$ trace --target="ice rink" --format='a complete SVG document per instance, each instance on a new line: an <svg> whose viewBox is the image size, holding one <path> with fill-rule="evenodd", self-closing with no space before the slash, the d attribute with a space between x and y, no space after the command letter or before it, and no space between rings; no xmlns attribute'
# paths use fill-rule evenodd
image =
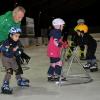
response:
<svg viewBox="0 0 100 100"><path fill-rule="evenodd" d="M69 85L59 86L54 83L56 82L48 82L47 79L47 72L49 65L49 60L47 56L46 51L47 47L43 45L41 46L32 46L28 48L25 48L25 52L29 54L31 57L31 59L28 65L26 67L28 68L24 68L24 77L28 78L30 81L30 87L24 87L22 88L17 86L16 82L15 75L13 75L11 80L10 85L13 89L13 93L12 95L8 95L0 94L0 100L35 100L100 100L100 70L98 71L99 72L88 72L93 80L94 81L84 84L77 84ZM96 53L98 64L98 68L100 69L100 47L100 42L98 42L98 45ZM2 69L2 65L0 61L0 88L2 85L2 81L5 73L4 72ZM76 63L75 62L74 67L75 71L81 73L80 67L76 67L79 65ZM81 62L84 64L87 62ZM67 66L63 67L66 68Z"/></svg>

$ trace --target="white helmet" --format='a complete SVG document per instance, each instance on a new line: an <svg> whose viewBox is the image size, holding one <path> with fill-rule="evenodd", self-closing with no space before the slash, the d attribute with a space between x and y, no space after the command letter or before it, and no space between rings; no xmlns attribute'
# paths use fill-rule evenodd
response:
<svg viewBox="0 0 100 100"><path fill-rule="evenodd" d="M52 23L53 26L60 25L64 25L65 24L64 20L60 18L57 18L53 20Z"/></svg>
<svg viewBox="0 0 100 100"><path fill-rule="evenodd" d="M77 24L84 23L85 23L85 20L83 19L78 19L77 22Z"/></svg>

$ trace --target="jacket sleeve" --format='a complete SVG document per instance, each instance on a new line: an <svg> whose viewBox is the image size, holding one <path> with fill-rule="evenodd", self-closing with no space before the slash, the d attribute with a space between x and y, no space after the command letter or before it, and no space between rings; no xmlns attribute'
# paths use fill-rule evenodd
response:
<svg viewBox="0 0 100 100"><path fill-rule="evenodd" d="M5 47L7 46L1 45L0 48L0 52L8 52L9 49L7 48Z"/></svg>
<svg viewBox="0 0 100 100"><path fill-rule="evenodd" d="M2 45L0 47L0 52L8 52L10 50L8 49L10 48L6 47L10 45L6 42L2 43Z"/></svg>
<svg viewBox="0 0 100 100"><path fill-rule="evenodd" d="M4 14L0 16L0 27L5 24L6 20L6 19L9 15L11 11L9 11Z"/></svg>

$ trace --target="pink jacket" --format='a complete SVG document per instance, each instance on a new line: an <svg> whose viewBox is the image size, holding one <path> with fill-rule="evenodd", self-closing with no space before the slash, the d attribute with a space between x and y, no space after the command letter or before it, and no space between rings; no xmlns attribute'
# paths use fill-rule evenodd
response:
<svg viewBox="0 0 100 100"><path fill-rule="evenodd" d="M48 57L60 58L61 57L61 53L62 47L59 47L54 44L54 39L55 38L51 37L48 45L47 52ZM62 39L59 39L59 42L62 42Z"/></svg>

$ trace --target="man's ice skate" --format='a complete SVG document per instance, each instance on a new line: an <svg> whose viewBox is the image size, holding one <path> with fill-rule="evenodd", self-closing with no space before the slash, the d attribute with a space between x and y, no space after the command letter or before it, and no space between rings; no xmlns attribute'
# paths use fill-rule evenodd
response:
<svg viewBox="0 0 100 100"><path fill-rule="evenodd" d="M29 87L29 82L24 81L26 80L18 79L17 84L18 86L25 87Z"/></svg>
<svg viewBox="0 0 100 100"><path fill-rule="evenodd" d="M1 93L6 94L12 94L13 91L14 90L9 87L9 83L5 81L3 84L3 86L1 88Z"/></svg>

